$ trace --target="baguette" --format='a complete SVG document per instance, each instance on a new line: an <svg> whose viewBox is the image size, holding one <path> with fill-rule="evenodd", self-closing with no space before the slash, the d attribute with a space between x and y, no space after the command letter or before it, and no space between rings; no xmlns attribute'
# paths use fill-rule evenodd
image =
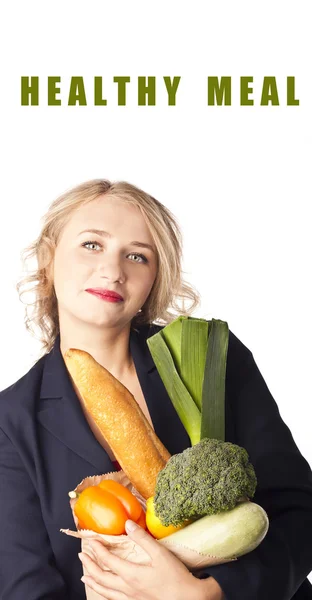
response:
<svg viewBox="0 0 312 600"><path fill-rule="evenodd" d="M71 348L64 353L64 361L71 377L82 399L84 406L93 419L112 450L123 471L140 494L146 499L154 495L157 475L165 466L170 454L159 439L130 391L107 370L94 359L89 353L82 350Z"/></svg>

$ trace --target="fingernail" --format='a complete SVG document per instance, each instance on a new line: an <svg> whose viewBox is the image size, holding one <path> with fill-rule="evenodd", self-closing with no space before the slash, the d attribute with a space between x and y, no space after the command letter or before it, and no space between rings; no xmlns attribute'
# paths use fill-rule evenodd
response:
<svg viewBox="0 0 312 600"><path fill-rule="evenodd" d="M135 531L138 527L138 526L135 522L131 520L127 520L125 524L126 530L127 532L131 532Z"/></svg>
<svg viewBox="0 0 312 600"><path fill-rule="evenodd" d="M78 553L78 556L81 561L83 560L83 556L82 553Z"/></svg>

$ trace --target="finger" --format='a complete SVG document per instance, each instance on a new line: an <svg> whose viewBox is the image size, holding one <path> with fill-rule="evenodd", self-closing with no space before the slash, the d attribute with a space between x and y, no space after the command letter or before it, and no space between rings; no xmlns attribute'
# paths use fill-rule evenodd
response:
<svg viewBox="0 0 312 600"><path fill-rule="evenodd" d="M144 549L151 559L151 560L156 558L163 554L163 551L167 552L167 550L160 545L150 534L138 525L133 521L127 520L125 525L128 536L136 543Z"/></svg>
<svg viewBox="0 0 312 600"><path fill-rule="evenodd" d="M95 554L98 561L113 572L119 576L123 579L128 579L133 574L133 569L143 568L138 565L130 562L117 556L108 550L100 541L92 539L92 541L90 541L90 545Z"/></svg>
<svg viewBox="0 0 312 600"><path fill-rule="evenodd" d="M117 575L109 571L104 570L98 565L86 554L81 553L78 555L84 567L88 574L97 584L115 591L123 592L126 588L125 582Z"/></svg>
<svg viewBox="0 0 312 600"><path fill-rule="evenodd" d="M128 600L129 597L124 594L124 593L104 587L93 580L92 577L86 576L82 576L81 580L87 587L94 591L105 600Z"/></svg>

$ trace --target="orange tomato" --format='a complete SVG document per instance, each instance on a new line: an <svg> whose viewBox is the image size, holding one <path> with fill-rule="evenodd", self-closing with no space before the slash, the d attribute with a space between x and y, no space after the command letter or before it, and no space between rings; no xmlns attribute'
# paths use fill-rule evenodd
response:
<svg viewBox="0 0 312 600"><path fill-rule="evenodd" d="M130 490L118 482L113 480L106 479L101 481L98 485L100 488L112 494L120 501L127 513L130 519L136 522L139 519L142 512L142 508L141 505L137 499L130 491Z"/></svg>
<svg viewBox="0 0 312 600"><path fill-rule="evenodd" d="M140 516L138 520L136 521L138 525L145 529L145 530L147 529L146 522L146 517L143 508Z"/></svg>
<svg viewBox="0 0 312 600"><path fill-rule="evenodd" d="M116 497L98 486L90 486L80 493L74 507L74 511L79 523L79 527L89 529L99 533L114 535L125 534L125 523L128 518L128 515L124 507Z"/></svg>

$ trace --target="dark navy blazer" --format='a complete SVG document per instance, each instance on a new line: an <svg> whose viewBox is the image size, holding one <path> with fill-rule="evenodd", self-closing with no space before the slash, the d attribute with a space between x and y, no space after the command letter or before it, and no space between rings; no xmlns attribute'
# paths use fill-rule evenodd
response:
<svg viewBox="0 0 312 600"><path fill-rule="evenodd" d="M94 436L85 418L67 372L60 350L60 341L58 337L54 348L34 365L27 374L0 394L0 600L81 600L85 598L84 586L80 580L82 570L78 555L81 541L59 532L61 528L74 528L68 494L84 477L112 471L114 467L107 454ZM266 538L257 549L233 563L211 567L203 575L211 574L220 584L228 600L280 600L312 598L312 588L306 577L312 569L312 481L310 467L299 451L288 428L281 418L276 404L248 348L230 330L226 377L226 439L245 447L256 470L258 486L254 501L263 506L270 518L270 528ZM171 454L180 452L190 445L189 439L177 416L160 378L146 344L146 339L161 328L154 325L141 327L137 331L131 330L130 347L138 376L156 432Z"/></svg>

